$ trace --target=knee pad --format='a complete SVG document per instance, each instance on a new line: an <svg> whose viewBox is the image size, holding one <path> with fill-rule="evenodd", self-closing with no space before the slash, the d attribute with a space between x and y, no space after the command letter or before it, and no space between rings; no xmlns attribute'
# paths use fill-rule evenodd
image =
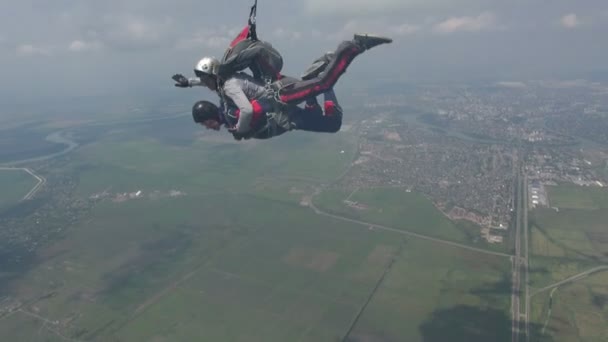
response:
<svg viewBox="0 0 608 342"><path fill-rule="evenodd" d="M333 101L325 101L324 104L324 112L325 116L330 116L337 115L342 113L340 106Z"/></svg>

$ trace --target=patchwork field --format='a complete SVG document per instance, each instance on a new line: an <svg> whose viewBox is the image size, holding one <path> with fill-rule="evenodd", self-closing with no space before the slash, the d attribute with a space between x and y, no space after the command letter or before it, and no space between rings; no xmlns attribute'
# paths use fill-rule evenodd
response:
<svg viewBox="0 0 608 342"><path fill-rule="evenodd" d="M533 319L541 325L540 335L532 336L539 339L543 336L550 336L555 342L584 341L606 341L608 337L608 272L603 272L591 276L578 282L563 286L534 297L532 303L532 311Z"/></svg>
<svg viewBox="0 0 608 342"><path fill-rule="evenodd" d="M148 125L127 130L111 130L95 143L86 144L49 170L50 175L70 175L74 181L73 200L89 207L85 217L68 226L61 238L40 249L28 271L5 286L0 301L0 335L4 340L59 341L297 341L378 340L437 341L436 329L465 341L507 340L510 335L509 298L509 259L436 243L318 215L307 205L313 193L323 184L330 183L347 169L356 148L352 135L296 135L262 143L243 144L194 132L190 145L177 128L167 129L160 140ZM373 219L457 241L467 241L467 232L450 223L423 197L413 194L361 192L354 199L377 211ZM473 332L461 324L463 318L481 322Z"/></svg>
<svg viewBox="0 0 608 342"><path fill-rule="evenodd" d="M535 337L550 337L556 341L605 341L608 337L608 305L608 280L608 215L605 189L596 188L569 186L550 187L549 198L552 206L559 207L559 211L552 209L537 209L529 214L531 237L530 278L532 289L532 320L541 327L542 334ZM551 287L561 281L583 274L591 270L597 270L596 272L559 286ZM536 294L541 288L546 290Z"/></svg>
<svg viewBox="0 0 608 342"><path fill-rule="evenodd" d="M94 217L68 238L47 251L47 261L30 274L16 289L23 298L36 298L14 317L31 323L30 313L59 324L42 329L41 336L53 335L51 328L74 339L104 341L112 338L125 341L176 340L295 341L332 341L344 337L362 307L371 296L370 304L352 330L352 337L382 332L394 339L425 340L426 327L441 323L440 313L458 315L461 309L482 315L486 311L495 313L485 318L500 329L497 336L508 336L508 259L481 255L418 240L403 240L390 233L374 231L320 217L297 205L261 199L251 196L214 196L216 201L244 208L240 219L231 215L232 208L219 205L201 205L209 198L203 196L142 202L104 204L97 208ZM374 289L393 258L397 260L375 294ZM0 332L12 331L13 320L0 321ZM259 214L265 209L281 214L276 216Z"/></svg>
<svg viewBox="0 0 608 342"><path fill-rule="evenodd" d="M437 209L430 200L420 194L407 192L403 189L395 188L372 188L370 189L359 189L355 191L333 190L324 191L314 198L314 203L321 209L330 213L374 224L382 225L401 230L413 232L429 236L466 244L476 247L502 252L506 252L508 248L507 244L491 245L480 239L480 227L468 222L454 222L450 220Z"/></svg>
<svg viewBox="0 0 608 342"><path fill-rule="evenodd" d="M551 206L560 208L581 209L593 210L596 209L608 209L608 188L602 187L583 187L572 184L565 184L558 186L548 186L547 189Z"/></svg>

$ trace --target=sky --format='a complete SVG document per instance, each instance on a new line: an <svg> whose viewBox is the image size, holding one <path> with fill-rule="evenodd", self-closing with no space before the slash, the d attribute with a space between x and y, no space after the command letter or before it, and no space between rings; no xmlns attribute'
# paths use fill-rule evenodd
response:
<svg viewBox="0 0 608 342"><path fill-rule="evenodd" d="M392 37L395 43L365 52L350 66L343 82L393 81L426 82L485 80L517 81L529 79L574 78L594 72L608 70L608 1L603 0L258 0L258 33L261 39L271 42L285 57L285 74L297 76L316 57L335 48L341 40L350 39L355 32L368 32ZM3 0L0 7L0 100L99 95L141 91L174 91L170 77L175 73L191 75L194 64L205 55L221 56L228 43L245 24L252 0L103 0Z"/></svg>

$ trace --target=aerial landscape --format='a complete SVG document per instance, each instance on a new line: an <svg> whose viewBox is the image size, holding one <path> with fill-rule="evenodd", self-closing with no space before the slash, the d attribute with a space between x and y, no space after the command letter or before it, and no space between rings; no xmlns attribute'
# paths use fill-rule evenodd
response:
<svg viewBox="0 0 608 342"><path fill-rule="evenodd" d="M399 340L407 338L439 342L438 328L464 340L509 340L513 327L535 340L569 341L576 337L600 340L605 336L608 264L608 194L605 187L608 155L600 140L588 147L576 139L582 134L562 126L571 142L552 149L543 136L531 142L527 130L543 131L545 122L517 121L505 114L506 130L523 132L509 139L479 137L474 126L460 123L473 115L481 127L496 119L462 109L461 119L446 118L436 106L458 112L458 105L420 101L427 88L408 95L407 106L389 105L373 117L357 107L357 100L374 105L375 97L352 99L347 129L336 135L313 136L296 132L288 139L243 144L212 136L189 125L188 116L168 107L166 114L124 122L102 121L58 128L42 125L24 134L58 135L71 141L62 148L75 150L55 157L47 142L23 147L53 156L25 162L4 160L2 202L2 289L0 332L16 341L36 336L41 340L190 340L202 335L209 339L252 340ZM493 86L491 92L502 101L534 91L568 93L569 88L554 89L531 85L523 90ZM490 89L461 86L451 90L482 102L476 93ZM471 323L488 329L470 331L461 325ZM599 96L588 106L607 108ZM290 154L295 147L307 156ZM499 106L489 101L483 107ZM543 105L551 105L552 94Z"/></svg>
<svg viewBox="0 0 608 342"><path fill-rule="evenodd" d="M215 96L205 89L176 90L169 79L177 62L161 68L164 85L146 88L130 78L106 93L72 75L64 80L80 85L80 90L49 89L47 95L31 99L4 89L0 119L0 341L348 341L352 342L439 341L584 342L608 341L608 74L577 72L580 77L527 74L528 69L507 80L500 75L453 80L419 79L417 73L398 75L378 67L378 77L370 81L365 70L374 64L373 51L355 62L335 88L345 115L339 133L289 132L274 138L236 140L225 131L214 132L192 122L192 103ZM108 54L108 63L116 63L114 47L127 58L150 54L162 40L138 25L134 37L145 42L140 48L87 24L87 53ZM466 34L482 34L484 27L504 35L512 27L500 24L496 14L456 18L428 27L429 35ZM571 17L558 0L556 26L564 30L585 29L585 16ZM416 40L425 25L390 31L397 36L392 46ZM17 49L15 63L34 57L54 58L55 50ZM180 68L189 70L201 51L183 48ZM284 51L298 35L284 31L270 35ZM335 7L312 0L306 2L308 16L317 16L316 7L332 12ZM385 7L423 11L390 1L380 1ZM588 13L607 8L599 2L578 10ZM204 46L218 53L229 41ZM0 51L8 51L5 35L0 30ZM134 0L124 11L147 7ZM197 33L195 43L208 38L204 30ZM169 21L159 27L166 31L176 23ZM149 10L167 9L155 1ZM455 67L460 72L480 62ZM478 26L461 24L472 17ZM603 60L592 68L608 68ZM346 23L349 33L358 26ZM73 18L62 11L58 18ZM242 1L243 12L251 5ZM0 57L9 62L9 52Z"/></svg>

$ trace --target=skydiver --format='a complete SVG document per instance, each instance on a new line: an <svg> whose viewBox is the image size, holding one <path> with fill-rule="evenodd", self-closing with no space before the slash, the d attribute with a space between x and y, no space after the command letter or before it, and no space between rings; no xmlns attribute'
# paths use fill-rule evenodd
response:
<svg viewBox="0 0 608 342"><path fill-rule="evenodd" d="M304 107L293 105L288 105L281 108L281 112L269 112L254 102L252 106L256 108L249 125L249 130L245 133L239 133L234 128L240 117L240 110L235 105L228 108L221 108L208 101L199 101L192 107L192 114L194 122L202 125L209 129L219 131L223 125L231 132L236 140L247 139L266 139L283 134L289 130L299 130L313 132L336 133L341 129L343 113L332 88L324 93L323 108L315 98L308 98Z"/></svg>
<svg viewBox="0 0 608 342"><path fill-rule="evenodd" d="M333 87L337 81L356 56L375 46L393 42L390 38L381 37L364 34L355 34L353 40L343 41L333 53L326 55L326 62L317 63L319 68L313 67L302 80L286 77L272 83L267 88L262 81L255 79L244 73L238 73L225 80L218 76L220 62L212 57L206 57L200 60L195 69L195 73L198 78L188 79L181 75L174 75L175 85L179 87L190 87L196 85L202 85L219 94L222 103L227 108L234 107L238 108L239 116L231 131L237 137L251 135L251 122L253 117L262 113L273 113L277 114L283 112L291 114L298 111L296 105L308 100L313 106L315 97L326 92L331 97ZM286 131L292 129L288 124L298 122L289 120L291 122L281 127Z"/></svg>

